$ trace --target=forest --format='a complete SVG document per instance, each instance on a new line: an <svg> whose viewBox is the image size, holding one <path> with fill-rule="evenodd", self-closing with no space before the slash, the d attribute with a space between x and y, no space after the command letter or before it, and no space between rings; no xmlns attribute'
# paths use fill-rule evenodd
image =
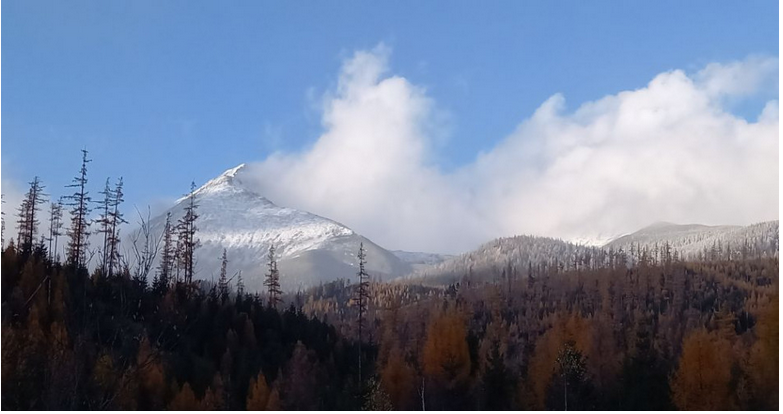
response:
<svg viewBox="0 0 783 414"><path fill-rule="evenodd" d="M112 187L107 183L97 206L100 217L90 223L85 154L67 205L72 207L65 259L51 253L59 231L63 204L50 209L49 236L39 234L42 185L36 177L20 208L16 240L2 241L2 409L308 410L674 410L778 410L778 257L776 253L688 259L662 245L661 251L602 252L602 261L573 259L573 265L539 262L521 266L503 265L468 273L445 285L427 285L411 280L377 282L366 273L363 248L357 245L358 274L301 292L281 292L274 251L269 251L265 292L246 292L240 278L233 284L226 277L232 258L224 256L219 283L212 285L194 280L193 251L198 248L198 201L191 195L185 216L177 223L167 223L159 266L152 268L147 244L136 250L136 260L120 257L122 180ZM86 245L91 230L103 235L103 245L92 255Z"/></svg>

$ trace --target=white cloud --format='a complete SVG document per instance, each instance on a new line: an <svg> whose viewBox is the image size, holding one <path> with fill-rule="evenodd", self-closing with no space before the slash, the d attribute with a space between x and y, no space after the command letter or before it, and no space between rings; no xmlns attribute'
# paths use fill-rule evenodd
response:
<svg viewBox="0 0 783 414"><path fill-rule="evenodd" d="M15 240L17 233L17 218L18 210L24 197L25 190L21 188L15 181L5 178L2 181L2 193L4 202L0 208L4 214L3 218L5 225L3 236L6 243L10 240Z"/></svg>
<svg viewBox="0 0 783 414"><path fill-rule="evenodd" d="M742 61L737 61L726 64L716 63L710 63L694 76L698 86L711 96L733 95L738 96L754 94L761 87L766 85L777 90L779 63L777 58L754 56Z"/></svg>
<svg viewBox="0 0 783 414"><path fill-rule="evenodd" d="M556 93L491 151L478 155L475 161L452 173L443 173L433 162L437 141L446 127L425 90L400 77L388 74L389 49L381 45L373 51L360 51L344 63L335 92L324 97L322 120L324 132L312 146L298 153L277 153L252 166L261 192L279 204L300 208L335 219L389 248L441 252L466 251L494 237L528 233L567 238L632 231L655 221L741 224L778 218L778 132L777 101L770 101L755 123L730 114L721 103L726 97L749 96L768 83L771 75L777 75L778 58L754 58L727 64L711 64L691 77L679 69L660 74L645 87L612 95L584 104L571 113L564 111L565 97Z"/></svg>

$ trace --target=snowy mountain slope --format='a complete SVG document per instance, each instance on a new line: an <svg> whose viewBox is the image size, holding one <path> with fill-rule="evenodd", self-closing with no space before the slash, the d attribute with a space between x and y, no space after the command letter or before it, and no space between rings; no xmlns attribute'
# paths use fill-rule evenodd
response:
<svg viewBox="0 0 783 414"><path fill-rule="evenodd" d="M367 252L368 270L371 276L383 279L408 273L412 267L376 244L339 223L304 211L278 206L252 190L243 181L244 164L229 170L195 190L198 217L196 224L200 246L196 251L196 270L194 278L205 280L218 280L222 249L227 249L229 277L241 270L247 291L263 290L263 276L266 271L267 253L270 245L275 245L283 290L291 290L312 286L337 279L355 277L359 244L363 242ZM170 210L173 223L183 216L188 197L182 197ZM160 234L164 228L166 212L150 221L154 233Z"/></svg>
<svg viewBox="0 0 783 414"><path fill-rule="evenodd" d="M506 268L518 274L526 271L528 265L547 264L568 264L578 257L601 261L610 249L630 251L631 245L645 247L652 252L657 244L660 248L667 240L672 248L689 260L698 259L699 252L709 251L715 246L725 250L727 245L732 249L732 257L739 257L743 248L752 254L777 255L779 248L779 221L772 221L746 226L723 226L681 225L659 222L633 233L619 237L602 245L595 243L575 243L552 238L531 236L517 236L496 239L481 246L476 250L456 256L426 268L420 269L400 280L409 283L421 283L439 285L453 283L468 275L473 275L474 281L497 277Z"/></svg>
<svg viewBox="0 0 783 414"><path fill-rule="evenodd" d="M417 271L403 278L406 282L432 284L436 285L453 283L466 276L472 276L475 282L487 277L494 277L505 269L511 268L513 272L521 273L526 272L529 264L534 265L541 263L553 264L568 262L576 255L581 255L598 250L600 248L579 245L553 238L524 235L496 239L482 245L476 250L452 257L442 262Z"/></svg>
<svg viewBox="0 0 783 414"><path fill-rule="evenodd" d="M625 233L614 234L610 233L600 233L596 235L585 235L568 239L565 241L578 245L596 247L601 247L627 234Z"/></svg>
<svg viewBox="0 0 783 414"><path fill-rule="evenodd" d="M673 249L688 257L694 257L699 253L719 245L724 249L729 245L732 250L739 251L747 241L748 246L762 252L773 253L778 250L779 221L775 220L746 226L710 226L695 224L680 225L666 222L659 222L628 235L620 237L606 244L604 248L609 248L629 250L632 244L654 250L655 245L662 246L667 241Z"/></svg>

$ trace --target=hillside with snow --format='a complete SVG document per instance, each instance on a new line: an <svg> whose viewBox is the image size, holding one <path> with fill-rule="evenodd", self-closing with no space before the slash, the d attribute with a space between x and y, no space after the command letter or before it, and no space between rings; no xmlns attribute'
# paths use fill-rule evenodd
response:
<svg viewBox="0 0 783 414"><path fill-rule="evenodd" d="M373 278L386 279L411 272L411 265L340 223L300 210L278 206L253 190L243 181L244 164L226 171L194 191L197 204L197 236L201 244L195 251L196 262L194 279L216 281L219 275L220 259L223 249L227 250L229 278L241 271L247 291L263 291L263 278L266 271L267 253L270 246L275 245L283 290L289 291L312 286L342 278L353 279L357 271L357 254L360 243L364 244L367 254L368 270ZM183 216L188 197L183 197L169 210L151 220L150 227L155 235L161 234L165 225L166 213L170 211L173 223Z"/></svg>
<svg viewBox="0 0 783 414"><path fill-rule="evenodd" d="M581 266L588 266L605 262L615 252L622 250L628 253L635 249L647 250L652 257L659 253L666 242L681 257L690 260L715 260L748 256L777 256L779 251L779 222L775 220L746 226L725 226L681 225L659 222L635 232L609 240L599 236L567 241L552 238L527 235L501 238L486 243L475 250L418 269L401 280L411 283L421 283L433 285L450 284L466 278L481 281L490 278L502 278L504 273L517 277L525 273L528 266L544 265L570 267L576 262Z"/></svg>
<svg viewBox="0 0 783 414"><path fill-rule="evenodd" d="M686 258L698 259L700 254L704 257L714 250L726 251L728 249L735 254L742 254L743 250L760 252L766 254L773 254L779 250L779 221L775 220L744 226L733 226L729 225L715 226L710 226L695 224L680 225L666 222L658 222L631 234L620 237L606 244L604 248L622 249L628 251L632 245L652 250L667 243Z"/></svg>

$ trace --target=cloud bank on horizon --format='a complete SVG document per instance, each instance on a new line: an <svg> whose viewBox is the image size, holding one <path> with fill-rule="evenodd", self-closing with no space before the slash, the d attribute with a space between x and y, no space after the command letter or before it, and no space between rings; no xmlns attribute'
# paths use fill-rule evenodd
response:
<svg viewBox="0 0 783 414"><path fill-rule="evenodd" d="M259 191L277 203L306 210L338 220L388 248L452 253L470 250L492 238L520 234L543 235L568 239L614 235L635 230L656 221L713 224L746 224L778 218L778 101L770 100L752 123L727 111L728 102L777 85L778 57L754 57L726 64L712 63L693 75L676 69L656 75L646 86L585 103L572 112L566 112L564 95L554 94L496 146L455 171L445 173L433 162L440 130L435 104L424 89L388 72L389 49L381 45L370 51L359 51L343 63L336 89L324 96L322 122L324 132L310 147L295 153L278 152L249 166Z"/></svg>

